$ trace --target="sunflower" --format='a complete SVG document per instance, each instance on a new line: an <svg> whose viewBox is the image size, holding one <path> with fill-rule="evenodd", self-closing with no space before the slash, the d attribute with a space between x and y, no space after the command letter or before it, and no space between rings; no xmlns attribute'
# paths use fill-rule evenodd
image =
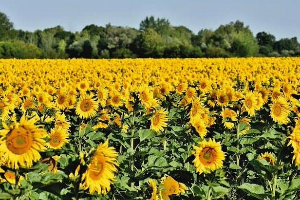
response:
<svg viewBox="0 0 300 200"><path fill-rule="evenodd" d="M266 89L262 87L263 88L260 88L258 92L260 93L264 103L267 103L269 95L269 91Z"/></svg>
<svg viewBox="0 0 300 200"><path fill-rule="evenodd" d="M57 95L56 102L56 107L62 110L66 108L68 105L68 96L66 92L61 92Z"/></svg>
<svg viewBox="0 0 300 200"><path fill-rule="evenodd" d="M49 143L49 147L53 149L60 149L64 144L68 143L68 139L69 135L67 131L67 130L60 128L56 128L52 130L49 136L50 140Z"/></svg>
<svg viewBox="0 0 300 200"><path fill-rule="evenodd" d="M275 156L271 153L266 152L258 156L258 159L265 160L271 165L274 166L275 164Z"/></svg>
<svg viewBox="0 0 300 200"><path fill-rule="evenodd" d="M16 183L16 178L17 180L16 174L15 172L8 170L4 173L4 176L7 182L8 182L13 185L17 184ZM24 180L24 177L23 176L19 176L18 179L18 185L20 185L22 180Z"/></svg>
<svg viewBox="0 0 300 200"><path fill-rule="evenodd" d="M232 121L237 121L237 113L233 110L226 108L224 109L222 109L221 115L223 119L223 121L226 121L226 119L230 119Z"/></svg>
<svg viewBox="0 0 300 200"><path fill-rule="evenodd" d="M108 92L107 90L103 88L104 89L99 89L97 92L97 97L99 104L103 107L105 107L107 98L108 98Z"/></svg>
<svg viewBox="0 0 300 200"><path fill-rule="evenodd" d="M192 87L188 87L188 89L186 91L185 95L185 99L190 103L193 99L197 97L196 89Z"/></svg>
<svg viewBox="0 0 300 200"><path fill-rule="evenodd" d="M243 105L246 110L250 116L254 116L255 115L255 111L257 108L257 100L255 94L251 92L248 92L245 96L244 103Z"/></svg>
<svg viewBox="0 0 300 200"><path fill-rule="evenodd" d="M157 110L151 118L151 124L150 129L151 129L157 132L162 131L163 131L163 130L167 125L166 121L167 122L168 121L167 112L163 109L159 109L161 110Z"/></svg>
<svg viewBox="0 0 300 200"><path fill-rule="evenodd" d="M121 94L117 91L112 91L110 94L110 101L109 101L111 106L115 107L119 107L123 105L122 98L121 99Z"/></svg>
<svg viewBox="0 0 300 200"><path fill-rule="evenodd" d="M46 131L38 126L34 125L38 118L33 118L29 120L26 119L24 115L21 118L19 123L15 123L9 127L3 123L5 129L0 131L1 138L0 141L0 152L3 152L2 156L4 157L4 160L7 160L7 166L14 169L18 169L19 167L28 168L32 166L34 161L38 161L41 157L39 153L41 151L45 151L46 149L45 144L46 146L46 141L43 139L47 137Z"/></svg>
<svg viewBox="0 0 300 200"><path fill-rule="evenodd" d="M170 199L169 196L172 195L177 195L183 193L185 193L185 190L187 190L187 187L182 183L178 182L175 180L170 176L165 175L162 179L161 183L162 189L160 191L161 198L164 200L168 200Z"/></svg>
<svg viewBox="0 0 300 200"><path fill-rule="evenodd" d="M76 107L76 114L77 114L82 118L90 118L96 115L98 107L98 105L96 101L90 97L86 95L82 95L79 100Z"/></svg>
<svg viewBox="0 0 300 200"><path fill-rule="evenodd" d="M275 101L270 107L271 109L270 114L274 122L278 122L280 124L287 124L289 121L288 114L289 116L290 111L288 103L285 98L281 97L278 97Z"/></svg>
<svg viewBox="0 0 300 200"><path fill-rule="evenodd" d="M188 85L187 83L179 83L176 88L176 92L177 94L181 94L187 89Z"/></svg>
<svg viewBox="0 0 300 200"><path fill-rule="evenodd" d="M300 130L298 126L300 126L296 124L296 126L293 131L291 135L288 137L290 140L288 144L292 146L294 150L294 154L293 159L295 163L296 166L300 165L300 153L299 155L300 149Z"/></svg>
<svg viewBox="0 0 300 200"><path fill-rule="evenodd" d="M155 180L151 179L148 181L148 182L150 186L152 189L152 195L150 199L148 200L158 200L157 191L157 184Z"/></svg>
<svg viewBox="0 0 300 200"><path fill-rule="evenodd" d="M217 92L217 104L222 107L228 105L229 101L229 99L226 93L226 91L220 90Z"/></svg>
<svg viewBox="0 0 300 200"><path fill-rule="evenodd" d="M56 113L55 118L55 128L60 128L66 130L68 130L70 127L70 122L66 120L66 118L65 114Z"/></svg>
<svg viewBox="0 0 300 200"><path fill-rule="evenodd" d="M199 142L199 146L195 146L193 147L195 151L193 154L194 154L195 158L193 162L196 168L196 170L199 174L204 173L209 173L213 171L222 167L223 166L223 162L225 158L225 155L221 148L221 144L219 142L215 142L215 140L209 139L208 141L204 140L201 142Z"/></svg>
<svg viewBox="0 0 300 200"><path fill-rule="evenodd" d="M276 87L275 87L272 92L271 98L273 102L274 101L279 97L281 96L280 88Z"/></svg>
<svg viewBox="0 0 300 200"><path fill-rule="evenodd" d="M191 121L192 126L194 127L196 131L202 139L203 138L206 136L207 132L207 127L204 121L204 120L199 117L195 117L197 118L193 118Z"/></svg>
<svg viewBox="0 0 300 200"><path fill-rule="evenodd" d="M53 157L46 158L40 161L43 163L45 163L49 165L48 170L49 171L53 173L53 174L57 173L57 169L58 161L60 158L60 156L51 156Z"/></svg>
<svg viewBox="0 0 300 200"><path fill-rule="evenodd" d="M81 188L85 190L89 189L90 194L92 194L96 192L99 194L106 194L110 191L111 187L110 186L115 177L114 173L118 171L117 170L116 166L118 166L118 162L116 160L118 154L115 150L114 147L108 147L108 142L107 140L104 144L100 144L97 149L91 160L90 164L88 166L86 171L82 176L82 181Z"/></svg>
<svg viewBox="0 0 300 200"><path fill-rule="evenodd" d="M192 102L192 105L191 110L189 114L190 114L190 117L191 119L197 116L198 115L199 115L204 112L203 109L203 107L199 99L198 98L196 99Z"/></svg>

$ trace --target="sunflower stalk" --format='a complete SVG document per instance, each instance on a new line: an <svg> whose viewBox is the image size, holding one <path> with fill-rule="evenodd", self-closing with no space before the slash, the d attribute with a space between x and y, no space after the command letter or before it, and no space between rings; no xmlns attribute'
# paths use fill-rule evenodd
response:
<svg viewBox="0 0 300 200"><path fill-rule="evenodd" d="M276 200L274 199L276 199L276 193L277 179L277 173L275 173L273 177L272 193L272 199Z"/></svg>

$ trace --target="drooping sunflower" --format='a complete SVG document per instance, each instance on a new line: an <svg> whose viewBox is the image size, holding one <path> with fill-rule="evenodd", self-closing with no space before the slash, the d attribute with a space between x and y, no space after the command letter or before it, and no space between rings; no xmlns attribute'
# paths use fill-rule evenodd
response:
<svg viewBox="0 0 300 200"><path fill-rule="evenodd" d="M195 146L193 147L195 151L193 154L194 154L195 158L193 162L196 168L196 170L199 174L204 173L210 173L215 170L220 168L223 166L223 162L225 158L225 153L222 151L220 142L215 142L215 140L209 139L208 141L204 140L201 142L199 142L199 146Z"/></svg>
<svg viewBox="0 0 300 200"><path fill-rule="evenodd" d="M90 97L86 95L82 95L79 100L76 107L76 114L77 114L82 118L90 118L96 115L96 112L98 108L98 105L96 101Z"/></svg>
<svg viewBox="0 0 300 200"><path fill-rule="evenodd" d="M222 109L221 115L223 119L224 122L226 119L230 119L232 121L237 121L237 113L233 110L226 108L224 109Z"/></svg>
<svg viewBox="0 0 300 200"><path fill-rule="evenodd" d="M24 114L21 118L19 123L14 123L13 125L9 126L3 123L5 129L0 131L1 138L0 141L0 151L7 162L7 166L14 169L18 169L20 167L24 168L28 168L32 166L34 162L38 161L41 157L39 153L46 150L46 142L43 138L47 138L47 134L45 130L40 127L35 125L37 118L33 118L29 120L26 119Z"/></svg>
<svg viewBox="0 0 300 200"><path fill-rule="evenodd" d="M175 180L170 176L165 175L162 179L161 184L163 188L160 191L161 198L164 200L168 200L170 199L169 196L172 195L178 195L182 193L185 193L185 190L187 190L187 188L184 184L179 182Z"/></svg>
<svg viewBox="0 0 300 200"><path fill-rule="evenodd" d="M288 114L289 116L290 110L289 105L285 98L284 98L280 96L280 97L277 98L274 103L270 106L271 110L270 109L270 114L274 122L278 122L280 124L287 124L289 121Z"/></svg>
<svg viewBox="0 0 300 200"><path fill-rule="evenodd" d="M271 165L274 166L275 164L275 157L272 153L266 152L258 156L258 159L265 160Z"/></svg>
<svg viewBox="0 0 300 200"><path fill-rule="evenodd" d="M70 122L66 120L66 118L65 114L56 113L55 116L55 128L61 128L65 130L68 130L70 127Z"/></svg>
<svg viewBox="0 0 300 200"><path fill-rule="evenodd" d="M102 88L100 88L99 90L98 88L97 97L98 101L101 106L104 107L105 107L107 98L108 98L108 91L106 89Z"/></svg>
<svg viewBox="0 0 300 200"><path fill-rule="evenodd" d="M60 159L60 156L54 156L46 158L40 161L43 163L45 163L49 165L48 170L49 171L53 173L53 174L57 173L58 169L57 171L58 160Z"/></svg>
<svg viewBox="0 0 300 200"><path fill-rule="evenodd" d="M204 120L199 117L195 117L197 118L193 118L191 121L192 126L194 127L196 131L202 139L203 138L206 136L206 135L208 131L207 132L207 127L204 121Z"/></svg>
<svg viewBox="0 0 300 200"><path fill-rule="evenodd" d="M165 109L159 109L161 110L157 110L151 118L151 124L150 129L151 129L157 132L162 131L163 131L163 130L167 125L168 118L167 115L167 111L163 110Z"/></svg>
<svg viewBox="0 0 300 200"><path fill-rule="evenodd" d="M68 139L69 135L66 129L58 128L56 128L52 130L49 136L50 140L49 143L49 147L53 149L59 149L64 145L67 143L68 143Z"/></svg>
<svg viewBox="0 0 300 200"><path fill-rule="evenodd" d="M4 176L7 182L8 182L13 185L17 184L16 183L16 173L12 171L8 170L4 173ZM19 176L18 179L18 185L20 185L22 181L23 179L24 181L24 177L23 176Z"/></svg>
<svg viewBox="0 0 300 200"><path fill-rule="evenodd" d="M158 200L157 189L157 184L155 180L151 179L147 182L149 182L149 184L152 189L152 194L150 199L148 200Z"/></svg>
<svg viewBox="0 0 300 200"><path fill-rule="evenodd" d="M112 181L114 181L115 177L115 175L114 175L117 171L118 162L116 160L118 154L115 150L114 147L108 147L108 142L107 140L104 144L100 144L97 149L91 160L90 164L89 164L85 173L83 174L81 188L85 190L89 189L90 194L92 194L96 192L99 194L108 194L106 193L110 191Z"/></svg>

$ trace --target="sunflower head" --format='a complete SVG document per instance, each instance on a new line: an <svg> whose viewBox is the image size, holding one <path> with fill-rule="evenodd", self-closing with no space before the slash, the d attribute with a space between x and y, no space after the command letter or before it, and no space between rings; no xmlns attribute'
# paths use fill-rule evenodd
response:
<svg viewBox="0 0 300 200"><path fill-rule="evenodd" d="M199 174L204 173L209 173L216 170L217 169L221 168L223 166L223 162L225 158L225 155L221 148L221 144L219 142L215 142L215 140L209 139L208 141L204 140L201 142L199 142L199 146L194 146L194 150L195 150L194 154L195 158L193 162L196 168L196 170Z"/></svg>
<svg viewBox="0 0 300 200"><path fill-rule="evenodd" d="M3 124L5 129L0 131L0 152L3 152L3 159L7 161L7 166L11 168L17 169L20 167L28 168L32 166L34 161L38 161L41 157L39 152L46 150L46 141L43 139L47 138L47 134L45 130L40 127L35 125L37 118L34 117L28 121L23 114L21 118L19 123L16 122L10 126Z"/></svg>
<svg viewBox="0 0 300 200"><path fill-rule="evenodd" d="M271 165L274 166L275 164L275 160L276 162L275 157L272 153L266 152L258 156L258 159L265 160Z"/></svg>
<svg viewBox="0 0 300 200"><path fill-rule="evenodd" d="M167 112L163 109L159 109L161 110L157 110L151 118L151 124L150 129L151 129L157 132L162 131L163 131L163 130L167 125L166 121L167 122L168 121Z"/></svg>

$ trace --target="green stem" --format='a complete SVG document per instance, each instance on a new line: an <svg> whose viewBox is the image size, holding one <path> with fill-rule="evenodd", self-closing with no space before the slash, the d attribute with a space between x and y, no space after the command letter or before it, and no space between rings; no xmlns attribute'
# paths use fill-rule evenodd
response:
<svg viewBox="0 0 300 200"><path fill-rule="evenodd" d="M277 179L277 172L273 177L273 182L272 193L272 197L274 198L271 198L275 200L276 199L275 196L276 198L276 193Z"/></svg>
<svg viewBox="0 0 300 200"><path fill-rule="evenodd" d="M239 149L239 127L237 124L237 130L236 134L237 138L237 149L238 151L236 155L236 165L239 166L239 153L238 155Z"/></svg>
<svg viewBox="0 0 300 200"><path fill-rule="evenodd" d="M167 148L167 140L165 139L163 143L163 148L165 152Z"/></svg>
<svg viewBox="0 0 300 200"><path fill-rule="evenodd" d="M211 200L212 199L211 195L211 191L212 189L209 185L209 189L208 192L206 196L206 200Z"/></svg>

